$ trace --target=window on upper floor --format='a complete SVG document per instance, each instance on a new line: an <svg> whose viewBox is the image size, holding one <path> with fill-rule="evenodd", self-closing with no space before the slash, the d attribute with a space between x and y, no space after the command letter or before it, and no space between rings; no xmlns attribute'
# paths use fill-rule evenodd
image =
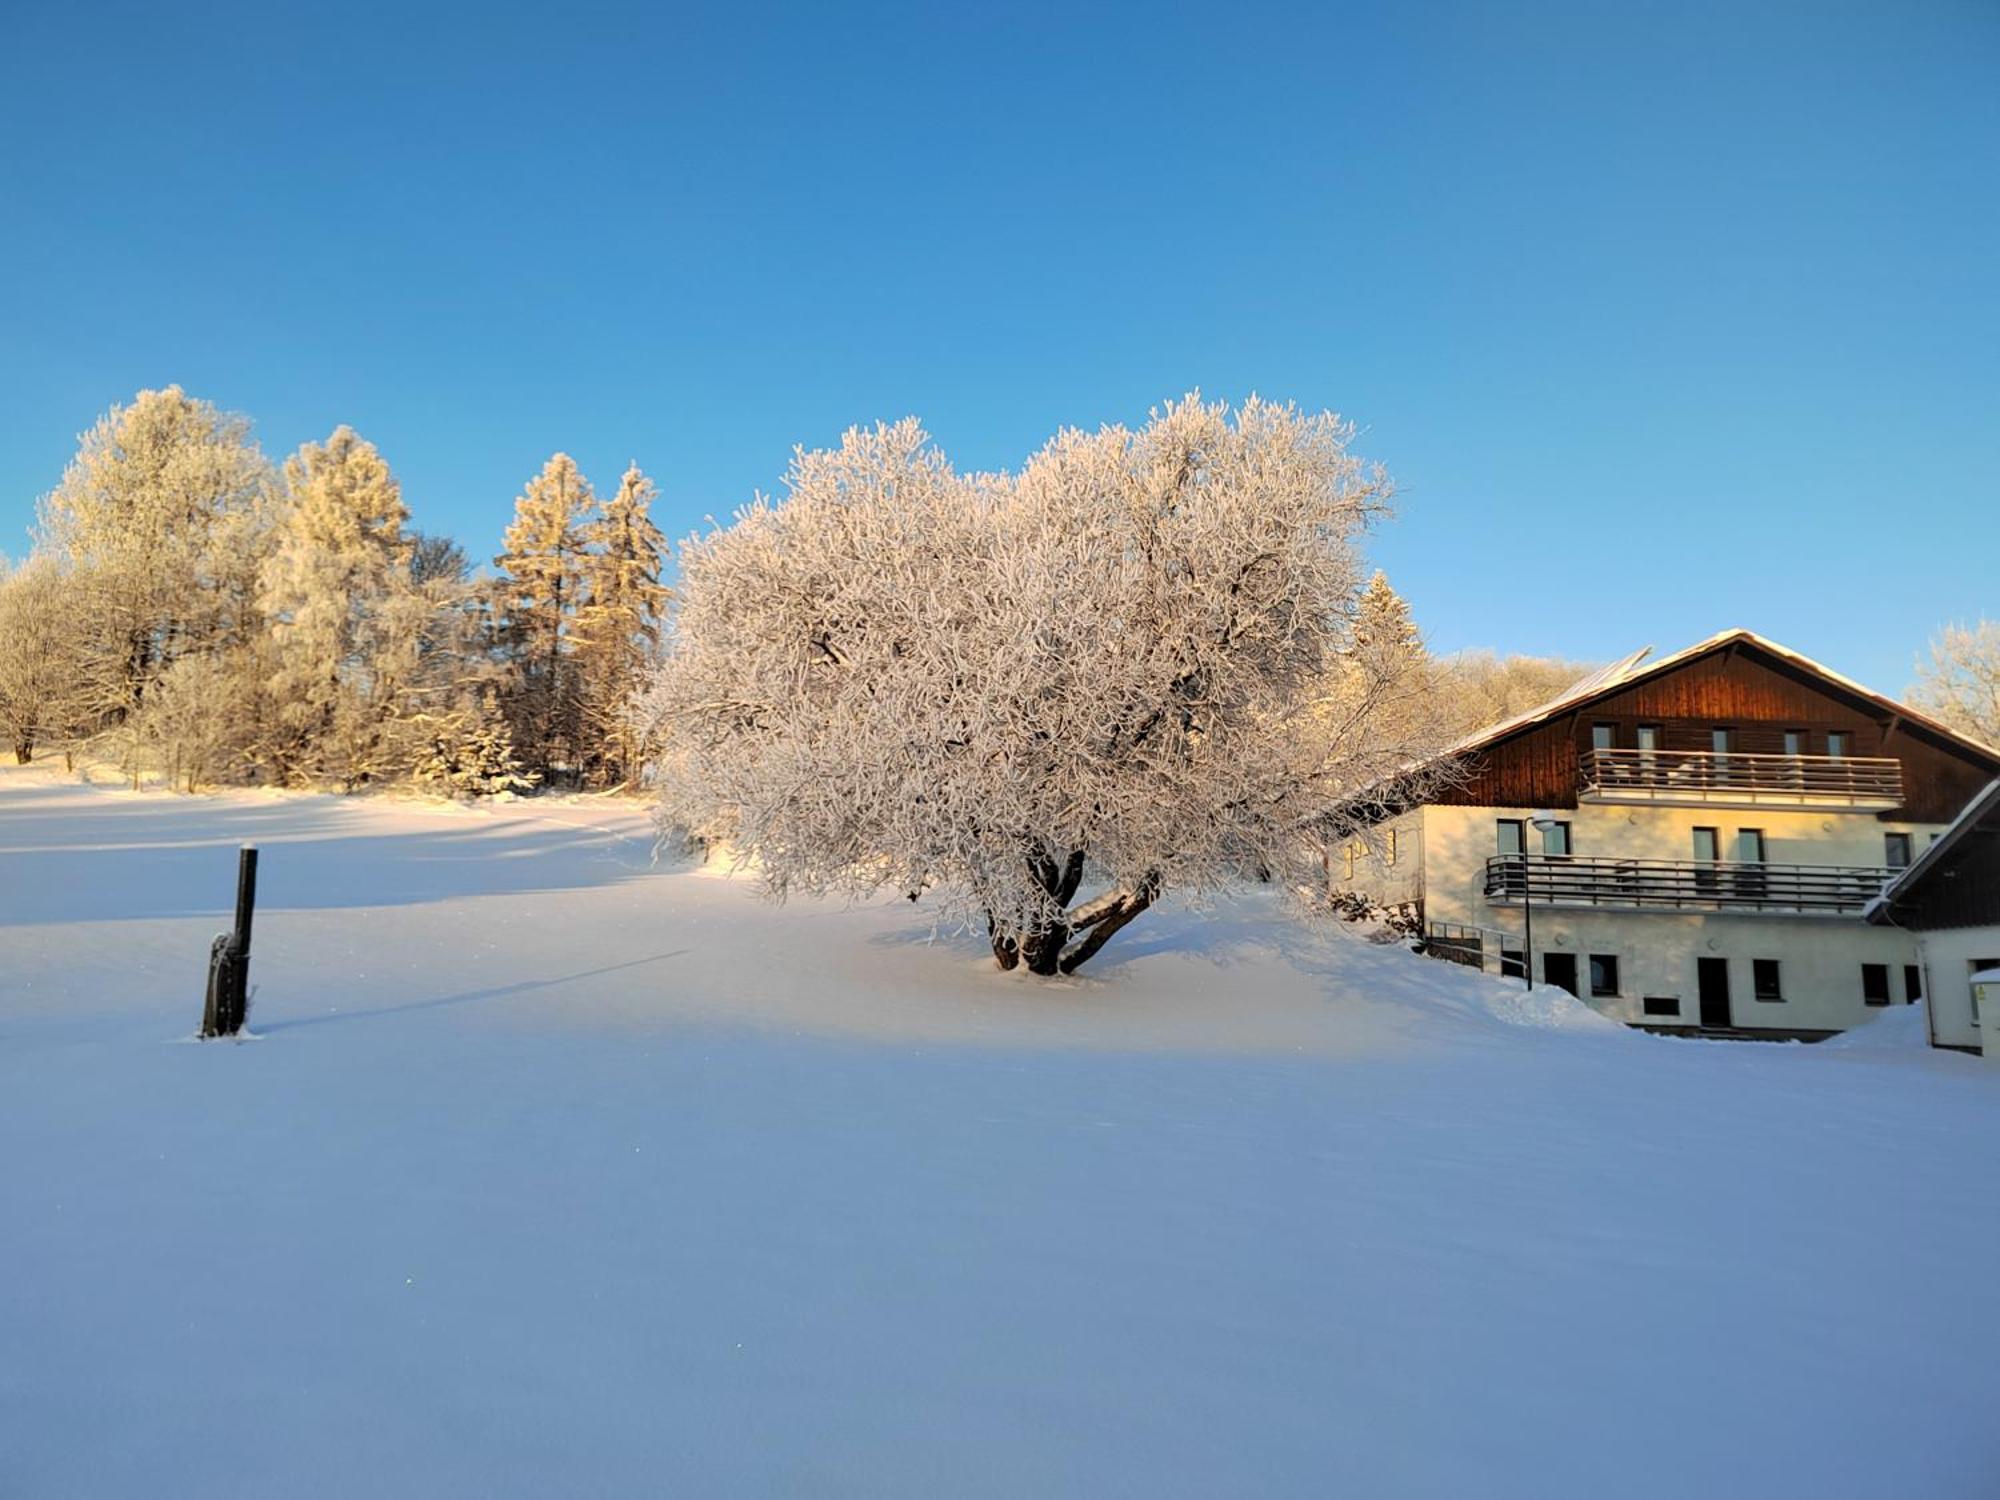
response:
<svg viewBox="0 0 2000 1500"><path fill-rule="evenodd" d="M1772 959L1752 959L1753 979L1753 994L1758 1001L1778 1002L1783 1000L1780 961Z"/></svg>
<svg viewBox="0 0 2000 1500"><path fill-rule="evenodd" d="M1826 738L1827 742L1826 753L1829 757L1840 758L1851 754L1852 736L1849 731L1828 731Z"/></svg>
<svg viewBox="0 0 2000 1500"><path fill-rule="evenodd" d="M1609 750L1614 748L1616 743L1616 725L1609 723L1593 723L1591 731L1592 750Z"/></svg>
<svg viewBox="0 0 2000 1500"><path fill-rule="evenodd" d="M1592 954L1589 958L1589 969L1591 992L1593 996L1614 997L1619 994L1619 972L1617 955Z"/></svg>
<svg viewBox="0 0 2000 1500"><path fill-rule="evenodd" d="M1735 731L1728 727L1716 727L1711 730L1711 750L1717 754L1726 754L1734 748Z"/></svg>
<svg viewBox="0 0 2000 1500"><path fill-rule="evenodd" d="M1807 736L1804 730L1785 730L1783 736L1784 754L1788 756L1798 756L1806 753Z"/></svg>
<svg viewBox="0 0 2000 1500"><path fill-rule="evenodd" d="M1738 842L1737 857L1739 861L1746 863L1764 863L1766 856L1765 836L1763 830L1754 828L1743 828L1738 830Z"/></svg>
<svg viewBox="0 0 2000 1500"><path fill-rule="evenodd" d="M1912 862L1912 836L1906 832L1886 832L1884 836L1884 863L1890 869L1904 869Z"/></svg>
<svg viewBox="0 0 2000 1500"><path fill-rule="evenodd" d="M1496 819L1496 853L1503 855L1514 855L1525 851L1525 819Z"/></svg>
<svg viewBox="0 0 2000 1500"><path fill-rule="evenodd" d="M1862 987L1864 1002L1871 1006L1887 1006L1890 1002L1889 965L1880 963L1863 963L1862 967Z"/></svg>
<svg viewBox="0 0 2000 1500"><path fill-rule="evenodd" d="M1571 838L1571 825L1568 820L1554 822L1542 829L1543 854L1554 856L1567 856L1573 853Z"/></svg>
<svg viewBox="0 0 2000 1500"><path fill-rule="evenodd" d="M1715 862L1720 858L1719 837L1719 830L1713 827L1694 827L1692 831L1693 857L1698 861Z"/></svg>

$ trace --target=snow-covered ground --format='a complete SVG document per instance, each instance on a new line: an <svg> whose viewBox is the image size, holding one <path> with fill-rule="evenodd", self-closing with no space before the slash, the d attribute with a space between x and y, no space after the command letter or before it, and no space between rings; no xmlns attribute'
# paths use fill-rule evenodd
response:
<svg viewBox="0 0 2000 1500"><path fill-rule="evenodd" d="M1919 1028L1822 1048L1667 1041L1621 1030L1450 966L1285 921L1254 898L1211 914L1148 913L1073 983L994 974L974 943L932 942L919 907L765 906L742 882L651 863L641 816L585 800L477 809L330 797L131 795L9 769L0 800L0 1495L1377 1496L1991 1496L2000 1492L1999 1069L1922 1048ZM225 924L238 841L264 847L251 1042L193 1045L208 938Z"/></svg>

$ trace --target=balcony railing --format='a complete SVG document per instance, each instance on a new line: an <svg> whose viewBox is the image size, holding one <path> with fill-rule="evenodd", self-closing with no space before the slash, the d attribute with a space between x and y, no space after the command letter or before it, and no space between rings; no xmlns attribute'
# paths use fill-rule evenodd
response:
<svg viewBox="0 0 2000 1500"><path fill-rule="evenodd" d="M1859 912L1894 872L1884 867L1504 855L1486 861L1484 895L1495 904L1518 904L1525 893L1537 904L1654 910L1839 914Z"/></svg>
<svg viewBox="0 0 2000 1500"><path fill-rule="evenodd" d="M1623 803L1820 807L1883 811L1903 805L1902 766L1895 758L1816 756L1703 751L1593 749L1584 753L1579 794L1583 800Z"/></svg>

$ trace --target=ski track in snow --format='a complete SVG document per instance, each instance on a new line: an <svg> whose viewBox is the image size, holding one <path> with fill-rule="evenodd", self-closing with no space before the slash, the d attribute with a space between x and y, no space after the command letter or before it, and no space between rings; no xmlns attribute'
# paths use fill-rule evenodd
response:
<svg viewBox="0 0 2000 1500"><path fill-rule="evenodd" d="M1570 1002L1282 917L1256 894L1204 914L1149 912L1072 981L1005 976L907 902L764 904L748 885L653 861L644 811L587 797L469 809L402 800L231 793L190 799L89 788L9 767L0 779L0 1495L1658 1496L1987 1497L2000 1493L1990 1382L2000 1359L2000 1284L1984 1268L1999 1225L2000 1068L1924 1048L1914 1013L1824 1047L1666 1041L1612 1026ZM236 842L263 845L250 1044L192 1044L209 935L227 925Z"/></svg>

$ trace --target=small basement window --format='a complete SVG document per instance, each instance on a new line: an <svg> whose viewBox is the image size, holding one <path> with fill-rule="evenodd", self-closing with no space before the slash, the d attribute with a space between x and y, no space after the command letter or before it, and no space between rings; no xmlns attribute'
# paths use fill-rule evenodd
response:
<svg viewBox="0 0 2000 1500"><path fill-rule="evenodd" d="M1884 1006L1890 1003L1889 965L1881 963L1863 963L1862 968L1862 985L1864 1001L1871 1006Z"/></svg>
<svg viewBox="0 0 2000 1500"><path fill-rule="evenodd" d="M1754 959L1752 963L1753 971L1753 992L1758 1001L1779 1002L1783 1001L1780 961L1769 959Z"/></svg>
<svg viewBox="0 0 2000 1500"><path fill-rule="evenodd" d="M1667 1016L1678 1017L1681 1013L1679 997L1647 996L1643 998L1643 1014L1650 1016Z"/></svg>
<svg viewBox="0 0 2000 1500"><path fill-rule="evenodd" d="M1591 992L1593 996L1617 996L1619 992L1618 960L1616 956L1594 954L1589 957L1589 965Z"/></svg>

